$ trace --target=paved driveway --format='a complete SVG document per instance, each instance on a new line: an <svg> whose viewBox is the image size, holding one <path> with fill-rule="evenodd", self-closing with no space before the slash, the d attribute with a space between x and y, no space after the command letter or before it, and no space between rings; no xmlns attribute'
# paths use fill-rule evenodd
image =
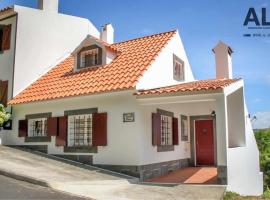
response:
<svg viewBox="0 0 270 200"><path fill-rule="evenodd" d="M6 171L10 173L14 173L34 178L47 183L51 187L55 189L73 194L89 197L100 200L140 200L144 199L151 200L164 200L201 199L205 199L209 200L214 199L220 199L225 188L218 186L206 186L184 185L171 187L167 186L156 186L133 184L132 180L106 173L96 169L85 169L47 158L34 154L16 149L2 146L0 146L0 171Z"/></svg>

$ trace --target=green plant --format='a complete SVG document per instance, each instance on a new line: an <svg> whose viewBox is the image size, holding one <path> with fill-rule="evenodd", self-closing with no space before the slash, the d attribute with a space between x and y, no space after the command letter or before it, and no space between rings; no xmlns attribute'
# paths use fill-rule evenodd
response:
<svg viewBox="0 0 270 200"><path fill-rule="evenodd" d="M265 190L262 196L263 199L270 199L270 190L268 189L266 190Z"/></svg>
<svg viewBox="0 0 270 200"><path fill-rule="evenodd" d="M223 199L224 200L236 200L239 196L240 198L240 195L236 193L228 191L225 193L225 195Z"/></svg>
<svg viewBox="0 0 270 200"><path fill-rule="evenodd" d="M2 127L4 123L8 121L10 119L11 115L8 113L6 111L3 105L1 103L0 106L0 127Z"/></svg>
<svg viewBox="0 0 270 200"><path fill-rule="evenodd" d="M258 146L260 153L260 167L264 174L264 189L265 191L269 191L270 183L270 129L266 129L268 130L262 130L256 133L255 135Z"/></svg>

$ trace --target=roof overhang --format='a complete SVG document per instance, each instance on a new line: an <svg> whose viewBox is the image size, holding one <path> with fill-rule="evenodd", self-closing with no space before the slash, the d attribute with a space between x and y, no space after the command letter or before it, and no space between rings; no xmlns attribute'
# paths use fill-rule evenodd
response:
<svg viewBox="0 0 270 200"><path fill-rule="evenodd" d="M116 54L120 53L119 51L114 48L109 44L93 36L89 35L86 36L86 37L79 45L71 54L71 55L76 56L77 53L84 47L88 46L92 44L96 44L96 45L100 46L100 47L115 53Z"/></svg>
<svg viewBox="0 0 270 200"><path fill-rule="evenodd" d="M8 7L1 9L0 10L0 20L2 20L10 17L18 13L15 12L13 5L12 7Z"/></svg>

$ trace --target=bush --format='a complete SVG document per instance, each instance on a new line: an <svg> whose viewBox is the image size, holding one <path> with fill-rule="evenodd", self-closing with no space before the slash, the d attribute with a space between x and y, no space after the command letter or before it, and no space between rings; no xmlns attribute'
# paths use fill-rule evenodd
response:
<svg viewBox="0 0 270 200"><path fill-rule="evenodd" d="M240 195L236 193L228 191L228 193L227 191L223 199L224 200L236 200L239 196L240 198Z"/></svg>
<svg viewBox="0 0 270 200"><path fill-rule="evenodd" d="M264 174L264 189L265 191L269 191L270 185L270 129L266 129L268 130L262 130L256 133L255 135L260 153L260 167Z"/></svg>
<svg viewBox="0 0 270 200"><path fill-rule="evenodd" d="M0 127L2 127L4 123L8 121L10 118L11 117L9 113L6 112L4 107L1 103L0 106Z"/></svg>

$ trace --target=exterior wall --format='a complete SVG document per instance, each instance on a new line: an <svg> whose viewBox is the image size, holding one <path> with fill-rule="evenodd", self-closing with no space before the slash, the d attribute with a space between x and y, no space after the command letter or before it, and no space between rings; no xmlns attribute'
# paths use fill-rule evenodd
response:
<svg viewBox="0 0 270 200"><path fill-rule="evenodd" d="M15 71L14 74L14 96L21 92L21 91L46 72L57 63L74 50L77 46L88 34L99 37L99 33L97 30L89 20L77 17L51 12L44 10L34 9L15 5L14 9L18 14L17 40L16 45Z"/></svg>
<svg viewBox="0 0 270 200"><path fill-rule="evenodd" d="M149 68L144 74L139 81L136 86L136 89L147 89L160 87L182 83L184 81L178 81L174 80L173 73L173 54L174 54L182 60L184 61L185 65L185 82L189 82L194 80L193 74L182 42L178 32L175 35L163 49L156 59Z"/></svg>
<svg viewBox="0 0 270 200"><path fill-rule="evenodd" d="M8 80L8 100L10 100L12 96L13 75L14 61L15 44L16 40L15 41L16 31L16 23L17 17L15 14L15 16L7 18L3 20L0 19L0 25L4 24L5 25L12 24L11 39L10 49L2 52L0 52L0 80ZM7 110L10 111L10 109Z"/></svg>
<svg viewBox="0 0 270 200"><path fill-rule="evenodd" d="M227 171L228 183L227 190L231 191L236 192L242 195L250 195L255 196L263 194L263 175L260 171L259 158L259 152L250 120L248 117L248 111L244 102L243 100L240 106L232 111L237 117L237 113L241 112L241 105L243 108L244 112L241 120L237 118L237 122L244 121L244 127L242 127L244 132L239 135L241 144L245 145L239 145L228 147L227 152ZM236 103L244 99L244 87L242 82L242 88L234 91L237 91L232 94L236 95L234 101ZM228 136L230 141L230 133ZM228 120L233 120L232 118Z"/></svg>
<svg viewBox="0 0 270 200"><path fill-rule="evenodd" d="M183 159L190 158L191 156L190 152L192 148L190 144L190 134L187 141L181 141L181 126L180 115L192 116L205 115L209 115L212 111L216 109L215 102L195 102L193 103L171 103L169 104L165 103L163 104L142 106L142 116L140 117L144 122L144 133L142 136L142 144L141 148L144 150L141 156L141 163L146 164L164 162L172 160ZM157 111L157 108L172 112L174 113L174 117L178 118L179 143L179 145L174 145L174 151L158 152L157 150L157 146L152 146L152 132L151 119L152 121L151 115ZM188 132L190 133L190 129Z"/></svg>
<svg viewBox="0 0 270 200"><path fill-rule="evenodd" d="M94 96L76 97L36 103L14 106L13 109L13 121L14 121L12 134L8 134L8 140L5 144L16 145L40 145L48 144L48 154L66 154L70 155L72 154L93 155L93 164L128 165L141 165L140 157L143 153L141 137L143 133L142 122L139 117L139 108L136 103L136 100L133 95L134 91L131 92L125 92L112 94L106 94ZM18 120L24 119L26 115L38 113L52 113L52 116L64 116L64 111L80 109L84 109L87 108L98 108L98 112L108 112L108 130L107 134L108 140L108 146L102 147L98 147L98 153L64 153L63 147L55 147L55 137L52 137L52 142L48 143L25 143L23 138L18 138ZM123 113L127 112L135 112L135 122L123 123Z"/></svg>

